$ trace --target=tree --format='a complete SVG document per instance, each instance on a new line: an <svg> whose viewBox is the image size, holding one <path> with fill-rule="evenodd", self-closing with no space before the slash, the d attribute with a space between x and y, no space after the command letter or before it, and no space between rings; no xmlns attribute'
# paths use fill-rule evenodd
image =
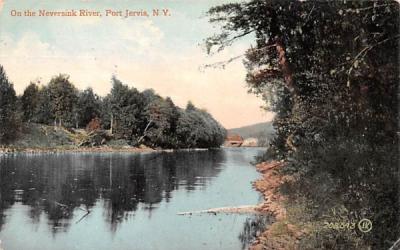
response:
<svg viewBox="0 0 400 250"><path fill-rule="evenodd" d="M144 113L145 113L147 124L145 129L143 132L143 139L147 139L148 143L153 146L158 146L166 148L172 148L177 147L177 140L175 135L176 129L176 125L179 115L177 108L174 104L170 98L163 99L163 98L157 96L153 96L152 100L146 105Z"/></svg>
<svg viewBox="0 0 400 250"><path fill-rule="evenodd" d="M243 3L227 4L211 8L209 12L211 22L220 24L221 33L207 39L206 43L209 52L220 51L242 37L253 33L255 39L254 44L239 58L244 57L247 70L247 82L250 91L260 96L265 100L267 107L277 113L274 123L277 134L267 156L278 160L284 159L287 163L285 170L300 176L295 185L293 196L304 196L309 199L310 214L319 215L330 206L337 205L338 200L332 199L335 204L326 202L326 197L341 194L341 202L350 211L360 211L378 223L372 233L361 237L365 245L379 249L389 248L400 232L400 221L394 211L399 205L398 155L398 129L399 35L399 4L394 1L266 1L254 0ZM316 240L307 242L325 242L322 246L308 246L303 248L331 248L339 241L349 245L354 239L347 235L339 239L328 235L312 235ZM330 192L321 194L320 190L329 185ZM325 176L325 182L321 183L319 176Z"/></svg>
<svg viewBox="0 0 400 250"><path fill-rule="evenodd" d="M51 100L51 109L54 114L55 118L54 123L58 123L59 126L66 125L64 126L70 127L74 126L75 122L74 121L76 116L73 111L78 98L77 97L78 90L74 86L69 80L69 76L60 74L60 75L53 77L48 85L48 88Z"/></svg>
<svg viewBox="0 0 400 250"><path fill-rule="evenodd" d="M190 101L187 105L186 110L181 110L181 112L177 124L177 135L180 147L196 148L197 147L201 148L218 147L223 143L226 136L226 130L209 114L206 111L197 109Z"/></svg>
<svg viewBox="0 0 400 250"><path fill-rule="evenodd" d="M93 119L97 117L100 117L100 98L93 92L92 88L87 88L87 89L80 93L79 93L78 97L78 101L76 107L77 119L78 127L85 127Z"/></svg>
<svg viewBox="0 0 400 250"><path fill-rule="evenodd" d="M34 113L32 120L33 121L39 123L50 125L50 124L54 123L55 119L54 114L52 111L52 103L50 91L48 87L47 86L43 86L39 88L37 104L35 108Z"/></svg>
<svg viewBox="0 0 400 250"><path fill-rule="evenodd" d="M26 88L21 98L22 109L23 113L23 121L25 121L29 122L34 118L35 112L37 108L39 100L39 89L37 85L35 83L31 82Z"/></svg>
<svg viewBox="0 0 400 250"><path fill-rule="evenodd" d="M17 99L15 91L12 83L10 83L7 77L2 65L0 65L0 143L5 143L12 139L18 127L17 119L16 114L17 109L16 105Z"/></svg>
<svg viewBox="0 0 400 250"><path fill-rule="evenodd" d="M112 78L113 86L111 92L109 96L110 106L112 114L112 129L115 134L119 137L124 138L130 141L135 141L141 134L141 127L137 126L137 124L140 124L142 119L141 114L144 106L143 99L138 90L134 88L130 88L119 80L114 76Z"/></svg>
<svg viewBox="0 0 400 250"><path fill-rule="evenodd" d="M110 132L110 134L113 134L112 128L113 116L112 118L111 100L111 95L109 94L103 98L100 99L100 110L101 110L100 114L100 118L102 125L102 126L104 129L108 129Z"/></svg>
<svg viewBox="0 0 400 250"><path fill-rule="evenodd" d="M190 101L189 100L186 106L186 111L192 111L196 110L196 108L192 102Z"/></svg>
<svg viewBox="0 0 400 250"><path fill-rule="evenodd" d="M178 108L174 103L170 97L166 97L165 101L167 106L169 110L168 117L168 121L170 125L169 129L168 134L173 135L175 135L176 134L177 122L179 118L179 112Z"/></svg>

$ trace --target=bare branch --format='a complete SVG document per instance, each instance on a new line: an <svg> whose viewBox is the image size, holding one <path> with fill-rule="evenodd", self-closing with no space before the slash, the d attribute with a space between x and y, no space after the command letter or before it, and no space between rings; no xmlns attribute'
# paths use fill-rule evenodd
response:
<svg viewBox="0 0 400 250"><path fill-rule="evenodd" d="M309 18L313 11L315 7L315 3L312 8L308 14L306 18L305 23L307 23L309 19Z"/></svg>
<svg viewBox="0 0 400 250"><path fill-rule="evenodd" d="M231 43L235 40L239 38L243 37L255 31L254 29L252 30L250 30L241 34L237 35L226 41L226 44L230 44Z"/></svg>
<svg viewBox="0 0 400 250"><path fill-rule="evenodd" d="M221 51L226 47L230 45L236 40L245 36L255 31L254 29L250 30L249 30L237 35L230 38L228 38L228 34L226 33L223 35L227 37L222 37L214 37L207 39L206 43L207 47L208 54L215 54L210 52L212 47L214 46L218 46L216 53L220 52ZM225 38L227 39L225 40L224 38Z"/></svg>
<svg viewBox="0 0 400 250"><path fill-rule="evenodd" d="M246 52L242 54L231 58L226 60L217 62L210 64L203 65L200 69L201 70L208 68L216 68L220 67L223 68L228 64L241 58L247 54L247 52ZM264 46L260 48L255 49L251 49L250 48L251 52L255 52L264 51L272 47L275 47L276 45L277 44L272 44L270 45Z"/></svg>
<svg viewBox="0 0 400 250"><path fill-rule="evenodd" d="M139 138L138 143L140 143L144 138L147 134L147 132L149 128L149 127L153 122L151 119L148 124L146 126L142 136Z"/></svg>
<svg viewBox="0 0 400 250"><path fill-rule="evenodd" d="M353 60L352 64L347 73L348 77L347 83L347 87L350 87L350 80L351 74L353 70L355 67L357 61L365 57L369 51L378 46L391 40L392 40L396 39L400 37L400 35L396 35L396 36L388 38L385 39L373 45L368 46L361 50L356 56Z"/></svg>
<svg viewBox="0 0 400 250"><path fill-rule="evenodd" d="M246 54L242 54L231 58L227 60L216 62L211 64L207 64L200 67L200 70L203 70L207 68L219 68L217 67L223 68L228 64L232 62L237 60L237 59L241 58Z"/></svg>
<svg viewBox="0 0 400 250"><path fill-rule="evenodd" d="M395 250L400 248L400 237L390 248L389 250Z"/></svg>
<svg viewBox="0 0 400 250"><path fill-rule="evenodd" d="M378 8L390 6L397 5L394 3L390 4L385 4L373 6L362 8L351 9L347 9L346 12L352 12L352 13L356 12L356 13L360 11L364 11L376 8Z"/></svg>

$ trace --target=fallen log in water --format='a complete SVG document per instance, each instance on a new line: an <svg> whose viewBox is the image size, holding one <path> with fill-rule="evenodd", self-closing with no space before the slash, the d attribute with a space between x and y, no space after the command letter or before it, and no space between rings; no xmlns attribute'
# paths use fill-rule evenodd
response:
<svg viewBox="0 0 400 250"><path fill-rule="evenodd" d="M245 205L247 206L230 207L226 207L214 208L206 210L193 211L187 212L182 212L176 214L178 215L187 215L200 214L207 213L216 215L218 213L225 213L244 214L257 214L259 213L257 205Z"/></svg>

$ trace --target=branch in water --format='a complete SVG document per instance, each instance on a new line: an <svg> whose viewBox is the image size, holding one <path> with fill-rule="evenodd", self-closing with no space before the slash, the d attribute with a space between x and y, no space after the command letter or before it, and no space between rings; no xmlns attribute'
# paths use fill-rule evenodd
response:
<svg viewBox="0 0 400 250"><path fill-rule="evenodd" d="M247 205L245 206L232 207L228 207L212 208L212 209L196 211L184 212L177 213L177 215L188 215L199 214L208 213L216 215L218 213L225 213L244 214L257 214L260 212L257 210L258 206L254 205Z"/></svg>

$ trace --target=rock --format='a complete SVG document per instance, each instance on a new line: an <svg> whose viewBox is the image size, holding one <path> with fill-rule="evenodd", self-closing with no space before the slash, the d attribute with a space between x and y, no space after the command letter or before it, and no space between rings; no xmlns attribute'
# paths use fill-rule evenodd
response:
<svg viewBox="0 0 400 250"><path fill-rule="evenodd" d="M263 250L264 248L262 244L256 244L258 245L251 246L250 249L253 250Z"/></svg>
<svg viewBox="0 0 400 250"><path fill-rule="evenodd" d="M139 147L141 149L151 149L149 147L143 144L140 144Z"/></svg>

